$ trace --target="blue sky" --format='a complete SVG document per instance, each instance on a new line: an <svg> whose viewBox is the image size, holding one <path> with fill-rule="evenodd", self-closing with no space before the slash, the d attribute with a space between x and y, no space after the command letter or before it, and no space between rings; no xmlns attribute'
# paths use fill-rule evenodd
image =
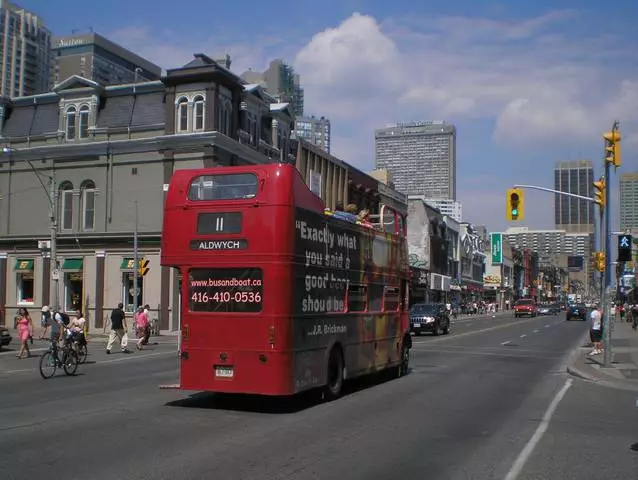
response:
<svg viewBox="0 0 638 480"><path fill-rule="evenodd" d="M72 0L56 1L24 0L19 4L40 14L56 36L91 28L167 69L184 64L194 52L231 55L233 71L263 70L271 59L281 57L295 66L305 88L307 113L327 116L332 120L334 154L366 170L374 168L374 129L397 121L442 119L457 126L458 193L464 205L464 219L497 230L506 228L504 201L506 188L513 183L530 183L552 187L554 165L557 160L592 159L598 172L602 163L602 134L616 118L622 122L624 163L621 172L638 171L638 54L638 1L618 0L612 5L591 1L484 2L479 0L458 0L454 2L345 0L258 2L246 0L240 3L181 0L178 13L174 3L110 0L107 10L88 10L86 1ZM529 191L525 224L534 228L553 228L553 195ZM617 213L617 197L612 206Z"/></svg>

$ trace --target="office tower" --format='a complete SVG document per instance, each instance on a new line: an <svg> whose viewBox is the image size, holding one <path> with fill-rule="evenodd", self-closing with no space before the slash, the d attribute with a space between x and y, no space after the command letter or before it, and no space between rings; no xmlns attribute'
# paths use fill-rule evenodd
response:
<svg viewBox="0 0 638 480"><path fill-rule="evenodd" d="M276 59L271 61L268 69L263 72L258 72L250 70L243 73L240 78L252 84L261 84L266 90L271 95L280 102L290 103L292 107L295 117L302 117L304 113L304 90L300 84L300 76L296 74L292 66L285 64L282 59Z"/></svg>
<svg viewBox="0 0 638 480"><path fill-rule="evenodd" d="M303 139L321 148L328 153L330 153L330 139L331 129L330 120L322 116L323 117L318 118L314 116L308 117L300 117L295 120L295 125L294 132L295 138Z"/></svg>
<svg viewBox="0 0 638 480"><path fill-rule="evenodd" d="M620 175L620 227L622 231L627 230L634 231L638 230L638 172L633 173L625 173Z"/></svg>
<svg viewBox="0 0 638 480"><path fill-rule="evenodd" d="M53 83L56 84L73 75L77 75L94 81L102 85L112 85L139 82L160 79L162 71L160 67L105 38L93 32L57 38L53 39L53 50L54 64Z"/></svg>
<svg viewBox="0 0 638 480"><path fill-rule="evenodd" d="M0 97L16 97L32 95L49 91L50 87L51 49L51 34L45 27L41 18L34 14L6 0L0 0L0 57L1 61L0 82Z"/></svg>
<svg viewBox="0 0 638 480"><path fill-rule="evenodd" d="M375 158L376 168L385 168L391 172L397 190L408 195L418 195L426 198L456 200L456 126L440 121L423 122L401 123L375 131Z"/></svg>
<svg viewBox="0 0 638 480"><path fill-rule="evenodd" d="M555 228L571 233L594 233L595 211L593 202L562 195L556 194L554 203L555 215ZM579 195L591 198L593 194L594 171L592 162L588 160L558 162L554 170L554 188L560 191Z"/></svg>

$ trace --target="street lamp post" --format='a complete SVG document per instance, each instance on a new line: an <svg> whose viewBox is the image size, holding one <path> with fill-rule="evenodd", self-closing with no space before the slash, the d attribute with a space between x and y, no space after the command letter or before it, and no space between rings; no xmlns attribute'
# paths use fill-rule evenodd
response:
<svg viewBox="0 0 638 480"><path fill-rule="evenodd" d="M59 273L57 259L57 202L55 172L53 166L51 169L51 175L46 175L38 171L30 160L25 160L35 175L46 194L50 205L49 215L50 225L50 261L51 265L50 282L50 295L52 295L49 302L51 307L55 309L59 309ZM8 155L10 159L15 152L15 149L8 147L2 147L2 153ZM49 181L49 187L41 180L44 175Z"/></svg>

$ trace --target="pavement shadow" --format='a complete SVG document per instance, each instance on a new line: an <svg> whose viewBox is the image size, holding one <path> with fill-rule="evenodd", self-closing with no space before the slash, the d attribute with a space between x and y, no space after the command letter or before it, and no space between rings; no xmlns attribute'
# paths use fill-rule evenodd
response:
<svg viewBox="0 0 638 480"><path fill-rule="evenodd" d="M286 414L293 414L325 403L322 389L314 389L291 396L273 397L260 395L234 394L203 392L193 394L185 398L165 403L166 406L188 408L222 410L279 415ZM388 382L394 378L391 372L385 371L351 379L345 382L342 393L342 398L372 387ZM412 374L410 368L407 375Z"/></svg>

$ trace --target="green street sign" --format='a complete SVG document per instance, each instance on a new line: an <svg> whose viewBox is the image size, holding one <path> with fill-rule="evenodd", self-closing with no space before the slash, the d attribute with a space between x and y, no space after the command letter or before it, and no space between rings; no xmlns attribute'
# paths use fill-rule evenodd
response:
<svg viewBox="0 0 638 480"><path fill-rule="evenodd" d="M491 261L492 265L502 264L503 260L502 243L502 233L491 233Z"/></svg>

